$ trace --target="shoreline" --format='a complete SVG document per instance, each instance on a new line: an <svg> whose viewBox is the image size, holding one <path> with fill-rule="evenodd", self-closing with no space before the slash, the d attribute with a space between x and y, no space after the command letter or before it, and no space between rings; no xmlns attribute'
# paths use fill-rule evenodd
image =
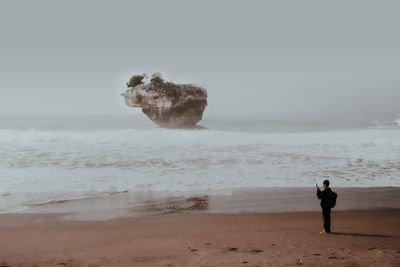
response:
<svg viewBox="0 0 400 267"><path fill-rule="evenodd" d="M23 211L2 213L3 214L55 214L62 215L63 220L72 220L97 221L131 217L138 217L169 214L192 213L225 214L256 213L278 213L316 211L320 211L319 202L316 197L314 188L276 187L277 188L244 189L206 192L161 192L147 191L114 193L106 196L78 199L53 201L33 204ZM338 195L337 206L333 209L337 211L352 210L383 209L400 209L400 187L345 188L332 188Z"/></svg>

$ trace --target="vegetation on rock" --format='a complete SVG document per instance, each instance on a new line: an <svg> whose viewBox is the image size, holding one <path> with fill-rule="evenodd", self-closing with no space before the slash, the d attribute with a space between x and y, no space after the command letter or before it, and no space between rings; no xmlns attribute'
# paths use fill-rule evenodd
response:
<svg viewBox="0 0 400 267"><path fill-rule="evenodd" d="M127 84L128 89L129 88L132 88L138 85L143 84L144 84L144 81L142 81L146 78L146 74L139 74L137 75L133 75Z"/></svg>
<svg viewBox="0 0 400 267"><path fill-rule="evenodd" d="M164 83L164 78L163 80L161 73L159 72L157 72L151 75L151 77L150 82L154 84L160 85Z"/></svg>

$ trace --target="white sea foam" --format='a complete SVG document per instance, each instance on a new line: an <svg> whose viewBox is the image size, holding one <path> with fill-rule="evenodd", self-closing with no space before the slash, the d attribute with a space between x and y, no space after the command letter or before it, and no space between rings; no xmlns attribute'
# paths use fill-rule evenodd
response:
<svg viewBox="0 0 400 267"><path fill-rule="evenodd" d="M164 191L198 191L252 187L291 186L309 186L324 178L331 179L334 186L400 186L400 129L372 129L348 131L296 133L254 133L206 130L198 131L156 129L129 129L84 131L66 131L12 130L0 129L0 196L2 200L0 211L12 207L20 207L27 203L100 195L108 192L149 190Z"/></svg>
<svg viewBox="0 0 400 267"><path fill-rule="evenodd" d="M400 119L394 119L396 120L386 121L376 121L374 122L375 128L386 129L400 129Z"/></svg>

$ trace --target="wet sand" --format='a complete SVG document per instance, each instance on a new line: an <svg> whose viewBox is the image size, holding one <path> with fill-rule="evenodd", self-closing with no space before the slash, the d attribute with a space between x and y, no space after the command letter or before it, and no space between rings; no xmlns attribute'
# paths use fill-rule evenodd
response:
<svg viewBox="0 0 400 267"><path fill-rule="evenodd" d="M223 209L226 213L208 212L212 205L216 205L215 199L230 197L224 196L204 197L176 197L150 201L133 208L143 211L142 215L106 220L90 220L88 212L82 221L73 213L29 213L0 215L0 266L174 266L364 266L400 266L400 208L393 207L389 209L381 205L392 198L392 205L398 201L399 189L391 189L393 194L381 195L379 207L375 206L361 210L344 210L338 206L338 210L333 211L333 235L320 234L322 223L320 211L274 212L265 212L259 213L238 211L238 206L251 206L252 201L257 206L261 197L261 193L256 190L251 193L244 191L237 193L242 197L233 197L232 203L235 208L230 215L223 199L217 211ZM358 200L356 191L349 189L355 204L360 201L364 204L370 200L363 197ZM272 205L268 197L263 199L267 206L281 205L279 200ZM342 191L342 201L346 198ZM292 206L301 207L294 202ZM247 199L244 203L238 199ZM372 201L374 195L370 193Z"/></svg>
<svg viewBox="0 0 400 267"><path fill-rule="evenodd" d="M315 188L267 188L263 189L243 189L227 191L191 192L186 193L142 191L136 192L124 192L116 193L103 197L64 201L52 201L48 203L39 203L31 206L23 213L65 213L64 219L71 220L106 220L127 217L139 217L151 215L157 215L190 212L223 213L264 213L310 211L320 211L319 201L315 198ZM379 188L333 188L338 194L338 199L335 210L383 209L381 208L400 209L400 188L394 187L383 187Z"/></svg>

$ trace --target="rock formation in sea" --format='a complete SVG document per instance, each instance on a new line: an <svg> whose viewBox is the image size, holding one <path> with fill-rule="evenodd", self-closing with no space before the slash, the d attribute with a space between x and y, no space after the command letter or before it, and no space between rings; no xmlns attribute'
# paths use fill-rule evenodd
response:
<svg viewBox="0 0 400 267"><path fill-rule="evenodd" d="M147 84L142 83L129 88L130 84L123 94L125 102L128 106L142 108L142 112L160 127L167 128L200 128L196 125L202 118L203 113L207 104L207 91L201 87L190 84L177 84L170 82L165 82L161 79L153 81Z"/></svg>

